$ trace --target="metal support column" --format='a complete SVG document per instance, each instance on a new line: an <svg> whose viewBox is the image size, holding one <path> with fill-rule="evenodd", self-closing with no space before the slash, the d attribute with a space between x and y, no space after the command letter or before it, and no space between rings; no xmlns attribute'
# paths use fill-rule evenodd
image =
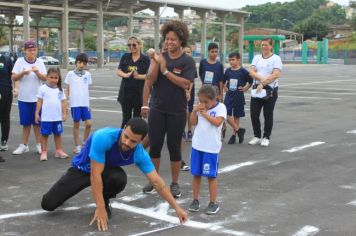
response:
<svg viewBox="0 0 356 236"><path fill-rule="evenodd" d="M102 68L104 63L104 33L103 29L104 25L103 14L103 2L102 0L98 0L97 3L97 8L98 12L97 19L97 66L98 68Z"/></svg>
<svg viewBox="0 0 356 236"><path fill-rule="evenodd" d="M69 13L68 0L63 0L63 6L62 25L62 64L63 68L67 69L68 67L68 56L69 38Z"/></svg>
<svg viewBox="0 0 356 236"><path fill-rule="evenodd" d="M226 52L226 19L225 14L221 14L222 24L221 33L220 50L220 61L223 65L225 64Z"/></svg>
<svg viewBox="0 0 356 236"><path fill-rule="evenodd" d="M23 0L24 7L23 10L23 31L24 41L29 40L30 38L30 11L29 0Z"/></svg>
<svg viewBox="0 0 356 236"><path fill-rule="evenodd" d="M80 37L80 52L83 53L84 53L85 49L84 39L85 37L85 21L81 21Z"/></svg>
<svg viewBox="0 0 356 236"><path fill-rule="evenodd" d="M199 15L202 21L201 24L201 59L204 59L206 56L206 36L207 16L206 12L201 12Z"/></svg>
<svg viewBox="0 0 356 236"><path fill-rule="evenodd" d="M240 64L242 67L243 63L243 55L244 51L243 50L244 42L243 38L244 34L244 18L245 17L241 16L239 21L240 25L239 32L238 38L239 36L238 42L239 52L241 56Z"/></svg>
<svg viewBox="0 0 356 236"><path fill-rule="evenodd" d="M160 37L160 8L158 7L154 10L155 14L155 18L156 16L155 20L154 35L154 46L156 51L160 50L159 49Z"/></svg>
<svg viewBox="0 0 356 236"><path fill-rule="evenodd" d="M133 20L133 7L130 5L128 9L129 16L128 17L128 25L127 38L131 37L133 34L133 27L134 29Z"/></svg>

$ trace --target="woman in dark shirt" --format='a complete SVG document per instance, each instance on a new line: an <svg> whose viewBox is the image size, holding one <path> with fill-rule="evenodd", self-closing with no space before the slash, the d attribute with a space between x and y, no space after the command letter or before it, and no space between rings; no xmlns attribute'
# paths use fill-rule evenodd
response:
<svg viewBox="0 0 356 236"><path fill-rule="evenodd" d="M136 37L133 36L129 38L127 46L130 52L123 55L120 61L117 71L117 75L122 78L120 88L118 99L122 107L123 116L121 128L125 128L124 127L130 118L140 116L144 83L144 82L148 68L149 68L150 62L149 58L141 52L142 46L142 41Z"/></svg>
<svg viewBox="0 0 356 236"><path fill-rule="evenodd" d="M148 121L149 125L150 155L157 171L159 171L161 151L163 144L165 135L167 134L167 144L170 157L172 182L170 187L173 197L180 197L181 193L179 188L178 181L181 165L181 161L182 157L180 147L183 132L186 124L187 108L187 104L186 91L194 80L196 72L195 62L193 58L183 52L183 49L187 44L189 33L186 25L179 21L170 21L161 27L161 34L167 48L167 52L153 55L146 80L146 88L152 88L150 103L148 108L148 96L144 98L142 109L144 114L149 110ZM143 190L145 192L151 192L154 188L148 184Z"/></svg>
<svg viewBox="0 0 356 236"><path fill-rule="evenodd" d="M0 150L5 151L9 149L7 143L9 135L10 129L10 115L12 103L13 96L11 75L13 67L12 61L9 57L0 54L0 110L1 136ZM0 155L0 162L4 162L4 160Z"/></svg>

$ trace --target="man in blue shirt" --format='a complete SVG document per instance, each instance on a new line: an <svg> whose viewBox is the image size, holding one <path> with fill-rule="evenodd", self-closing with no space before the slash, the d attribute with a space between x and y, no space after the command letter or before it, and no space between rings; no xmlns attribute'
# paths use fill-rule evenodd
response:
<svg viewBox="0 0 356 236"><path fill-rule="evenodd" d="M108 227L107 222L111 215L111 211L109 203L109 198L115 198L117 194L124 190L127 180L126 172L120 167L127 165L136 164L140 170L144 173L149 181L159 194L174 208L181 223L184 223L187 219L187 213L177 204L165 183L155 170L148 154L141 144L142 139L146 136L148 129L147 123L142 118L131 118L123 130L118 128L103 128L96 131L89 137L80 153L73 158L72 165L67 171L65 175L61 177L47 193L43 196L41 205L44 210L51 211L55 210L58 206L62 205L66 200L75 195L86 187L91 186L92 192L96 205L95 213L90 223L91 224L97 221L97 226L99 231L106 231Z"/></svg>

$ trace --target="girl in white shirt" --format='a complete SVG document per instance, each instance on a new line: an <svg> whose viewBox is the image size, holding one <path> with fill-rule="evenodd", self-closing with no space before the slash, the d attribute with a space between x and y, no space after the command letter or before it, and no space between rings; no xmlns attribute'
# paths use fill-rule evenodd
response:
<svg viewBox="0 0 356 236"><path fill-rule="evenodd" d="M48 136L53 133L54 134L55 148L56 148L55 157L62 158L66 158L69 156L62 150L61 135L63 131L62 121L65 121L67 116L66 99L65 93L63 91L61 85L61 76L59 68L50 68L47 73L46 83L40 87L37 95L38 99L36 109L35 120L38 124L41 120L41 141L42 151L40 159L42 161L47 161L47 146Z"/></svg>
<svg viewBox="0 0 356 236"><path fill-rule="evenodd" d="M224 104L216 101L216 96L215 88L211 85L203 85L198 92L199 104L195 105L192 113L190 117L192 125L196 125L192 141L191 162L191 173L193 176L193 200L188 210L194 212L199 211L200 206L199 202L199 198L201 181L201 177L204 176L208 178L210 197L210 201L205 211L206 214L215 214L219 211L219 207L216 201L217 191L217 179L219 160L219 153L222 147L221 136L221 132L224 120L226 119L227 113L226 108Z"/></svg>

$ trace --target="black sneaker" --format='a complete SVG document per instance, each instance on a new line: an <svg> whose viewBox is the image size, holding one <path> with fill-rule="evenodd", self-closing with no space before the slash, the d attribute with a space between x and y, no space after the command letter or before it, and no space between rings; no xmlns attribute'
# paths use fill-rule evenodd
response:
<svg viewBox="0 0 356 236"><path fill-rule="evenodd" d="M110 200L108 199L104 199L106 212L107 212L108 219L111 219L112 213L112 209L110 204Z"/></svg>
<svg viewBox="0 0 356 236"><path fill-rule="evenodd" d="M154 192L155 190L153 186L149 183L145 186L144 186L142 190L144 194L145 193L150 194Z"/></svg>
<svg viewBox="0 0 356 236"><path fill-rule="evenodd" d="M5 162L5 160L1 155L0 158L0 162Z"/></svg>
<svg viewBox="0 0 356 236"><path fill-rule="evenodd" d="M208 206L205 211L206 214L211 215L217 214L220 209L218 204L213 202L210 202Z"/></svg>
<svg viewBox="0 0 356 236"><path fill-rule="evenodd" d="M3 140L4 141L1 141L0 147L0 151L7 151L8 149L7 141Z"/></svg>
<svg viewBox="0 0 356 236"><path fill-rule="evenodd" d="M184 171L189 171L190 169L191 168L187 165L186 164L184 160L182 160L181 163L181 170Z"/></svg>
<svg viewBox="0 0 356 236"><path fill-rule="evenodd" d="M188 210L191 212L198 212L200 208L200 205L198 200L196 199L194 199L190 205Z"/></svg>
<svg viewBox="0 0 356 236"><path fill-rule="evenodd" d="M244 137L246 130L244 128L240 128L237 132L237 133L239 140L239 144L243 143L244 139Z"/></svg>
<svg viewBox="0 0 356 236"><path fill-rule="evenodd" d="M229 140L228 143L229 144L235 144L236 142L236 135L232 135Z"/></svg>
<svg viewBox="0 0 356 236"><path fill-rule="evenodd" d="M170 190L174 198L178 198L181 197L181 193L180 188L178 184L179 183L174 183L172 182L170 186Z"/></svg>

